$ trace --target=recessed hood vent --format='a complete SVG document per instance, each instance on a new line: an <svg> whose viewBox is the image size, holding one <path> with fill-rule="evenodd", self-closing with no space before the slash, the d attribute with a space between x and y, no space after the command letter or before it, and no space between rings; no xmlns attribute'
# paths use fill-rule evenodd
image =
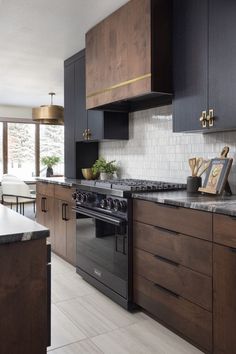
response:
<svg viewBox="0 0 236 354"><path fill-rule="evenodd" d="M172 98L171 42L172 12L171 0L130 0L130 1L90 30L86 35L86 109L96 109L116 111L136 111L166 104L171 102Z"/></svg>

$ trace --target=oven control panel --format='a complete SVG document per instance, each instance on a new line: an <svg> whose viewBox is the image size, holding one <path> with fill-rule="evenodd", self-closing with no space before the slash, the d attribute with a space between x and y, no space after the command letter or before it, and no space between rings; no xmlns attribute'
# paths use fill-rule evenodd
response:
<svg viewBox="0 0 236 354"><path fill-rule="evenodd" d="M79 205L83 205L91 208L98 209L108 212L112 212L112 214L120 213L125 214L128 212L128 202L126 198L122 198L109 196L102 194L90 192L86 192L81 190L76 190L75 194L74 192L72 196L72 197L76 202Z"/></svg>

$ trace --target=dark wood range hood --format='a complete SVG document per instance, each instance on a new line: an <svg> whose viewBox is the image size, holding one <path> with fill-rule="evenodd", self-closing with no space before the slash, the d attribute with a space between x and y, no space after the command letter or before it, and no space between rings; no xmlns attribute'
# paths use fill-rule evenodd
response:
<svg viewBox="0 0 236 354"><path fill-rule="evenodd" d="M172 0L132 0L91 29L86 35L86 108L116 111L136 111L166 104L172 102L172 77L171 46Z"/></svg>

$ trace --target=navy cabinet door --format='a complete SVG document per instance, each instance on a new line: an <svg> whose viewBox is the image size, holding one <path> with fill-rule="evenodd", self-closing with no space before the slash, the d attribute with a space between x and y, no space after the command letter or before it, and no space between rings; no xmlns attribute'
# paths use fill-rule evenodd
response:
<svg viewBox="0 0 236 354"><path fill-rule="evenodd" d="M208 104L207 100L208 66L208 0L174 0L173 13L173 63L174 89L173 112L173 129L175 132L201 130L202 128L199 119L203 110L207 110Z"/></svg>
<svg viewBox="0 0 236 354"><path fill-rule="evenodd" d="M65 177L75 178L76 172L75 160L76 158L75 133L75 115L74 92L74 88L75 82L74 77L75 79L74 65L65 65L64 70L64 108L65 106L64 113L64 150L65 172Z"/></svg>
<svg viewBox="0 0 236 354"><path fill-rule="evenodd" d="M236 39L236 0L209 0L209 109L213 109L215 117L214 126L211 130L218 129L216 130L235 129L236 127Z"/></svg>
<svg viewBox="0 0 236 354"><path fill-rule="evenodd" d="M85 58L83 54L75 63L75 89L74 100L76 109L75 122L75 140L78 141L83 141L85 140L83 134L84 134L86 129L87 129L87 112L85 108Z"/></svg>

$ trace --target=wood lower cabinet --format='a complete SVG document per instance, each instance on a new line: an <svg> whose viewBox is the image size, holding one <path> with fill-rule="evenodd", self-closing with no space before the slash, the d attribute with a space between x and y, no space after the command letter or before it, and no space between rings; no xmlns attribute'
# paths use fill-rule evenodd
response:
<svg viewBox="0 0 236 354"><path fill-rule="evenodd" d="M214 273L213 271L214 307L214 343L214 354L230 354L236 353L236 276L236 249L218 245L214 245L213 250L213 265Z"/></svg>
<svg viewBox="0 0 236 354"><path fill-rule="evenodd" d="M50 230L50 236L49 240L51 243L51 250L72 264L75 265L76 251L76 219L75 212L72 211L73 204L72 199L73 188L65 186L40 182L37 182L37 192L36 205L37 209L36 214L36 218L37 222L49 228ZM38 193L38 191L44 191L44 195Z"/></svg>
<svg viewBox="0 0 236 354"><path fill-rule="evenodd" d="M212 352L212 324L213 318L212 311L212 215L207 213L140 200L133 200L133 245L134 299L136 303L202 349L208 352Z"/></svg>

